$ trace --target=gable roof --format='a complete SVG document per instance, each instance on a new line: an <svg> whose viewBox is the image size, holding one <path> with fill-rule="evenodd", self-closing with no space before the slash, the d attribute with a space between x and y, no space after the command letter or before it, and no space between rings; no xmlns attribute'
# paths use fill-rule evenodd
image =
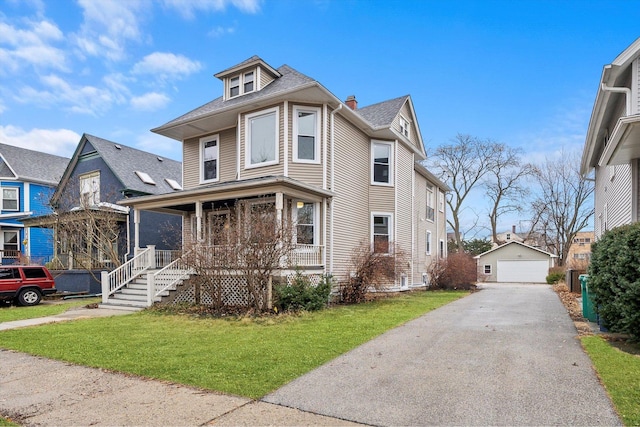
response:
<svg viewBox="0 0 640 427"><path fill-rule="evenodd" d="M47 184L56 186L61 178L70 159L59 156L5 144L0 144L0 178Z"/></svg>
<svg viewBox="0 0 640 427"><path fill-rule="evenodd" d="M474 257L474 259L478 259L485 255L490 253L504 248L510 245L519 245L525 248L539 252L549 256L553 258L557 258L558 256L542 250L525 244L520 242L515 241L511 241L511 242L498 246L487 251Z"/></svg>
<svg viewBox="0 0 640 427"><path fill-rule="evenodd" d="M166 159L155 154L134 148L84 133L66 170L54 197L54 201L59 196L59 192L69 180L87 143L91 145L95 151L103 160L122 185L122 188L117 190L127 193L136 195L159 194L169 193L175 191L165 179L172 179L181 185L182 169L182 163L171 159ZM156 185L143 182L136 172L142 172L146 174L154 181Z"/></svg>
<svg viewBox="0 0 640 427"><path fill-rule="evenodd" d="M245 68L254 63L265 66L279 74L274 80L260 90L227 99L221 96L150 131L179 141L204 135L212 129L223 129L237 126L238 115L250 109L257 109L278 102L294 99L298 102L321 102L339 110L339 114L346 117L360 129L372 136L384 139L398 139L399 133L391 128L392 121L406 103L410 109L417 134L418 144L414 145L401 141L422 158L426 158L424 146L410 96L407 95L356 110L352 110L327 89L314 79L286 65L281 66L275 70L258 57L254 56L214 76L223 77Z"/></svg>

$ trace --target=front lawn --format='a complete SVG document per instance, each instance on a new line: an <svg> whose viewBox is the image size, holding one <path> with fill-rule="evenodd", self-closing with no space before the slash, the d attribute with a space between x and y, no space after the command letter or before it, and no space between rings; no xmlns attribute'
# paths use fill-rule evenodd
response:
<svg viewBox="0 0 640 427"><path fill-rule="evenodd" d="M583 345L591 359L601 380L612 400L624 424L630 426L640 425L640 356L621 351L602 338L595 336L582 337Z"/></svg>
<svg viewBox="0 0 640 427"><path fill-rule="evenodd" d="M81 307L93 303L99 302L100 298L82 298L80 299L58 300L46 300L35 306L30 306L0 305L0 323L5 322L50 316L62 313L72 308Z"/></svg>
<svg viewBox="0 0 640 427"><path fill-rule="evenodd" d="M0 332L0 347L88 366L104 368L254 398L259 398L290 381L390 329L468 294L460 291L417 292L375 302L351 306L343 306L318 312L262 318L216 319L199 319L176 315L163 315L151 312L142 312L130 315L80 320Z"/></svg>

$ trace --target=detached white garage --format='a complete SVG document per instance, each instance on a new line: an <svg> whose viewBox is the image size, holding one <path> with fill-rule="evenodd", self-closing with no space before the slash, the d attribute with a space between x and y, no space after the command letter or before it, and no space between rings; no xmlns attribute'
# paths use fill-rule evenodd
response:
<svg viewBox="0 0 640 427"><path fill-rule="evenodd" d="M553 259L557 256L533 247L518 242L512 241L475 257L477 261L478 271L478 276L481 281L504 283L546 283L546 278L550 268L553 264Z"/></svg>

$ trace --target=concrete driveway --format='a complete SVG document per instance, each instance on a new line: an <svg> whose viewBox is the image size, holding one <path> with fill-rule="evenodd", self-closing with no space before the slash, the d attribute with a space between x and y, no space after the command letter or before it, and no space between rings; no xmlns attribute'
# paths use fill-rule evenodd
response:
<svg viewBox="0 0 640 427"><path fill-rule="evenodd" d="M372 425L617 425L621 423L578 340L576 330L565 309L550 286L517 284L482 285L483 290L425 315L374 340L297 379L264 398L264 401L341 419Z"/></svg>

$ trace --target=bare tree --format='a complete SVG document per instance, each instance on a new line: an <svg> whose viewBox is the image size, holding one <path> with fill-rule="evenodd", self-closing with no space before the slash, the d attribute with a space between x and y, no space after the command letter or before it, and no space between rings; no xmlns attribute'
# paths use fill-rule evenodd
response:
<svg viewBox="0 0 640 427"><path fill-rule="evenodd" d="M436 148L429 162L430 168L438 172L439 178L447 183L452 190L452 194L446 199L451 214L447 221L448 225L453 229L456 245L459 252L463 252L463 234L461 228L461 215L466 207L465 201L471 192L482 183L483 178L494 168L496 154L502 145L490 140L483 140L469 135L459 134L447 145L443 145Z"/></svg>
<svg viewBox="0 0 640 427"><path fill-rule="evenodd" d="M492 202L489 211L489 216L493 243L498 243L497 232L498 219L504 214L512 212L522 212L524 208L523 200L529 195L529 189L522 179L535 173L535 168L530 164L521 162L522 150L496 143L492 167L488 170L488 176L485 182L486 196Z"/></svg>
<svg viewBox="0 0 640 427"><path fill-rule="evenodd" d="M532 230L538 230L546 239L547 247L555 251L559 258L559 266L564 266L572 242L578 232L585 228L594 212L593 204L589 202L594 190L594 183L581 175L579 170L580 160L580 153L575 152L567 154L563 153L558 159L548 159L536 169L536 179L538 186L537 196L532 205L533 216L532 225Z"/></svg>

